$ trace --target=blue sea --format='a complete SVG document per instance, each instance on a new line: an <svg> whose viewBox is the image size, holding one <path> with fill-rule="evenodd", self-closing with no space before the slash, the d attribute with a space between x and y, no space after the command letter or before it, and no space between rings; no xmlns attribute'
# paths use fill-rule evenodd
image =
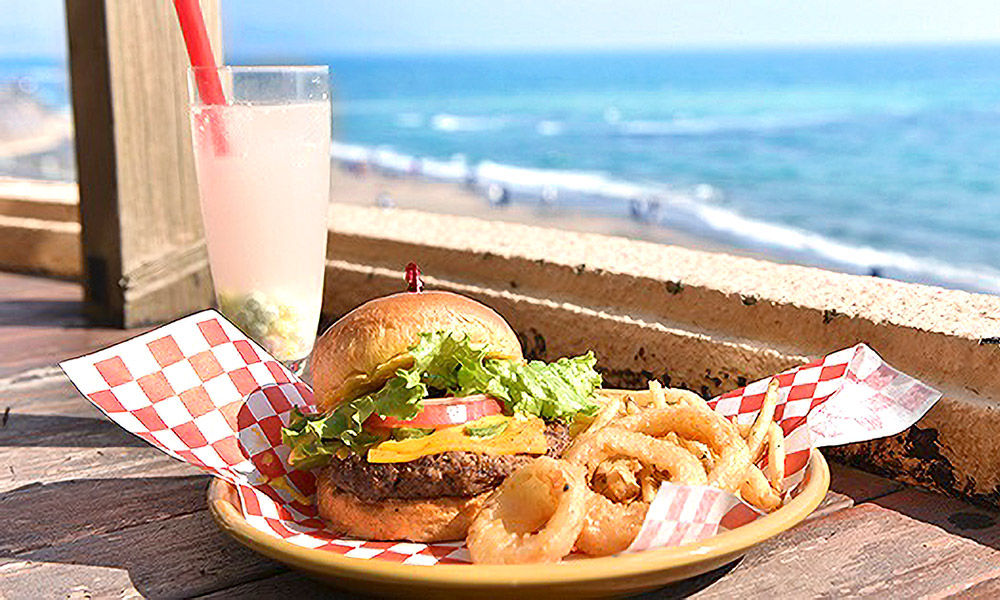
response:
<svg viewBox="0 0 1000 600"><path fill-rule="evenodd" d="M502 201L544 204L650 221L722 244L805 264L1000 294L1000 46L683 51L627 53L464 56L349 57L294 57L297 61L330 64L336 98L334 154L346 160L364 159L386 168L503 190ZM247 64L268 62L258 56L235 56L230 62Z"/></svg>

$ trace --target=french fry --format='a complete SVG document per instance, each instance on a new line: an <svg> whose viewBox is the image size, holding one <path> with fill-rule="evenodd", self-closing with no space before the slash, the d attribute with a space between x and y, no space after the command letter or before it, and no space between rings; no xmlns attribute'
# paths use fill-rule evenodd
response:
<svg viewBox="0 0 1000 600"><path fill-rule="evenodd" d="M768 460L767 473L771 486L780 494L783 490L783 480L785 476L785 443L783 430L777 423L772 421L768 429L767 443L768 449Z"/></svg>
<svg viewBox="0 0 1000 600"><path fill-rule="evenodd" d="M587 426L573 436L573 440L566 452L573 448L584 444L588 438L605 427L621 414L625 413L626 403L630 402L630 398L626 396L625 400L615 397L608 397L603 407Z"/></svg>
<svg viewBox="0 0 1000 600"><path fill-rule="evenodd" d="M773 421L775 410L777 404L779 383L777 378L772 378L769 384L760 410L756 419L747 436L747 443L750 450L751 460L755 461L760 456L764 439L770 425Z"/></svg>
<svg viewBox="0 0 1000 600"><path fill-rule="evenodd" d="M643 502L650 502L654 499L659 487L658 482L652 472L645 475L642 479L641 486L641 494Z"/></svg>
<svg viewBox="0 0 1000 600"><path fill-rule="evenodd" d="M710 410L705 400L697 394L688 390L676 388L670 388L664 391L666 403L670 405L686 405L703 409Z"/></svg>
<svg viewBox="0 0 1000 600"><path fill-rule="evenodd" d="M770 512L779 507L781 503L781 497L771 486L767 478L757 466L751 465L747 471L747 476L740 488L740 494L744 500L766 512Z"/></svg>
<svg viewBox="0 0 1000 600"><path fill-rule="evenodd" d="M624 407L623 401L616 398L611 398L605 405L585 431L584 434L588 434L593 433L605 427L621 413Z"/></svg>
<svg viewBox="0 0 1000 600"><path fill-rule="evenodd" d="M648 381L648 385L651 401L651 406L657 408L662 408L666 407L667 403L662 385L656 379Z"/></svg>

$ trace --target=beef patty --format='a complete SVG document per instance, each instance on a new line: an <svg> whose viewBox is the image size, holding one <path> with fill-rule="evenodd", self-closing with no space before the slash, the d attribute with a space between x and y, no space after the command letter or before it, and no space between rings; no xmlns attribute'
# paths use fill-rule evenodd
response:
<svg viewBox="0 0 1000 600"><path fill-rule="evenodd" d="M364 456L354 455L342 460L335 460L320 473L320 477L328 478L339 490L353 494L363 501L376 501L386 499L420 499L447 496L474 496L491 490L500 485L508 475L535 457L528 455L493 455L453 451L422 457L411 462L393 463L369 463ZM562 423L547 424L545 433L548 443L547 456L559 457L570 443L568 427Z"/></svg>

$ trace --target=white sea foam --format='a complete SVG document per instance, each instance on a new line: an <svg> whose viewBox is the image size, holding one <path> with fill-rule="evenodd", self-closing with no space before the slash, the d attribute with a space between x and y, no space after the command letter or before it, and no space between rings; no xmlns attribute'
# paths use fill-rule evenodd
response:
<svg viewBox="0 0 1000 600"><path fill-rule="evenodd" d="M457 182L464 181L470 177L472 173L472 169L463 157L458 156L445 161L430 159L422 159L420 163L421 173L430 178L446 181L452 181Z"/></svg>
<svg viewBox="0 0 1000 600"><path fill-rule="evenodd" d="M801 262L857 274L877 274L891 278L928 283L977 291L1000 293L1000 272L985 265L954 265L935 259L837 241L816 233L788 226L746 217L732 210L691 200L685 203L693 218L690 223L700 225L720 238L742 246L772 252L779 256Z"/></svg>
<svg viewBox="0 0 1000 600"><path fill-rule="evenodd" d="M375 149L371 154L370 161L376 165L386 170L401 172L411 172L415 170L416 164L416 158L410 155L399 153L389 148L383 147Z"/></svg>
<svg viewBox="0 0 1000 600"><path fill-rule="evenodd" d="M505 120L498 117L468 116L463 116L443 113L434 115L431 120L431 125L433 129L444 132L470 132L489 131L502 128L505 124Z"/></svg>
<svg viewBox="0 0 1000 600"><path fill-rule="evenodd" d="M520 200L548 202L555 198L565 205L585 211L590 205L603 212L625 216L638 203L646 210L655 205L655 218L667 226L745 249L756 250L802 263L858 274L877 273L886 277L1000 294L1000 272L985 265L954 265L938 260L834 240L814 232L749 217L715 203L722 193L711 185L703 184L681 189L622 181L594 172L527 168L487 161L472 165L459 156L449 160L419 159L384 148L375 149L335 143L332 150L333 158L350 162L365 162L386 170L420 174L439 180L474 183L483 188L501 186Z"/></svg>
<svg viewBox="0 0 1000 600"><path fill-rule="evenodd" d="M495 183L505 185L513 191L526 195L540 194L546 188L557 187L569 191L595 193L599 193L607 181L602 175L580 171L537 169L513 166L489 161L483 161L477 165L475 171L477 182L484 184Z"/></svg>
<svg viewBox="0 0 1000 600"><path fill-rule="evenodd" d="M364 146L334 142L331 145L331 155L333 159L343 162L357 163L369 161L373 150Z"/></svg>

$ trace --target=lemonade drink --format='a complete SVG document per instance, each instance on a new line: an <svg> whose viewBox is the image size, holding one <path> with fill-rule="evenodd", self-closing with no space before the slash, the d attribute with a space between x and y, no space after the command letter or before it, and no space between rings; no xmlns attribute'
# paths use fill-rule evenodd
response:
<svg viewBox="0 0 1000 600"><path fill-rule="evenodd" d="M192 105L192 128L199 187L210 265L221 312L280 361L294 364L310 354L318 326L322 297L327 232L326 219L329 200L331 107L328 94L324 97L261 102L239 101L223 106Z"/></svg>

